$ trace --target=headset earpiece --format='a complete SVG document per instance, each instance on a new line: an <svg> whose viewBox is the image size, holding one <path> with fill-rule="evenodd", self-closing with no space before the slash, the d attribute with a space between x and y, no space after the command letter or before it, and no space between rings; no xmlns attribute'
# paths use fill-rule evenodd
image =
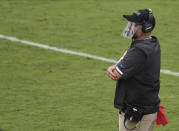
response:
<svg viewBox="0 0 179 131"><path fill-rule="evenodd" d="M153 26L152 22L154 19L154 17L151 9L146 9L147 12L148 10L149 17L148 15L148 20L147 21L143 21L143 25L142 30L144 33L148 33L152 31L154 27L154 24Z"/></svg>

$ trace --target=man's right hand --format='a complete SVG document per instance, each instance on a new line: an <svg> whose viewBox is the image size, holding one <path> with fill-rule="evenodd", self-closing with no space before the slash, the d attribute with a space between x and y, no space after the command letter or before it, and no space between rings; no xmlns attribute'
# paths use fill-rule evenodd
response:
<svg viewBox="0 0 179 131"><path fill-rule="evenodd" d="M107 70L107 75L113 80L117 80L118 79L117 76L112 72L115 70L116 64L112 66L110 66Z"/></svg>

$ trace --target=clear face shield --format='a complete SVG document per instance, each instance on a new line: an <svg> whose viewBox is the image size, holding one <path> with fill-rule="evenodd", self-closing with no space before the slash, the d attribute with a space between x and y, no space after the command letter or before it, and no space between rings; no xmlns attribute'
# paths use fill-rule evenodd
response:
<svg viewBox="0 0 179 131"><path fill-rule="evenodd" d="M128 22L122 33L123 38L124 37L131 38L133 37L135 33L134 28L136 24L136 23L128 21Z"/></svg>

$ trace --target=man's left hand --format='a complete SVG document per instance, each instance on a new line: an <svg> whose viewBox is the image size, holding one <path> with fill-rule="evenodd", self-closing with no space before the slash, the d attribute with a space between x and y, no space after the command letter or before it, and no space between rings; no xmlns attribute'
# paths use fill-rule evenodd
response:
<svg viewBox="0 0 179 131"><path fill-rule="evenodd" d="M111 66L110 66L107 71L107 75L113 80L117 80L121 78L121 75L117 72L115 68L117 66L115 65Z"/></svg>

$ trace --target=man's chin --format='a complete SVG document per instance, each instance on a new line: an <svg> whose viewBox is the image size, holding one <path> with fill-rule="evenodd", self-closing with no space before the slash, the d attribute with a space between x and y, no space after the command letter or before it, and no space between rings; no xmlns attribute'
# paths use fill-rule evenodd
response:
<svg viewBox="0 0 179 131"><path fill-rule="evenodd" d="M135 33L132 38L132 39L136 40L134 39L137 39L137 35Z"/></svg>

